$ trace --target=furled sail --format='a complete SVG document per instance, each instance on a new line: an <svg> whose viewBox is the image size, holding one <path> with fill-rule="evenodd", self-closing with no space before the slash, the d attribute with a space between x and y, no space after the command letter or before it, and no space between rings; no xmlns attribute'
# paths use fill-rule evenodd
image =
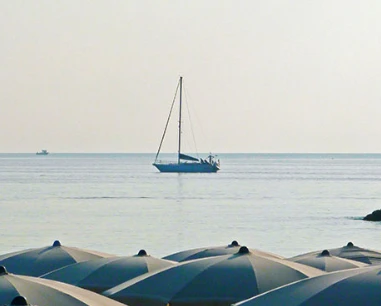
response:
<svg viewBox="0 0 381 306"><path fill-rule="evenodd" d="M179 158L183 160L194 161L199 161L199 159L185 154L180 153L179 156Z"/></svg>

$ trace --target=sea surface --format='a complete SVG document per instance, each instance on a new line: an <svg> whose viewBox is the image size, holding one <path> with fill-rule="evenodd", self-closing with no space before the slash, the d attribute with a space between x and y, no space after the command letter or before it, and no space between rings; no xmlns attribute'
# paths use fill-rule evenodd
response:
<svg viewBox="0 0 381 306"><path fill-rule="evenodd" d="M152 165L154 154L53 154L38 157L34 154L0 154L0 205L1 211L0 234L0 254L31 248L49 246L57 239L64 245L129 256L144 248L151 256L160 257L189 248L228 245L233 239L250 248L258 249L289 257L311 251L344 246L350 241L359 246L381 251L381 223L361 221L362 217L376 209L381 209L381 154L220 154L222 169L219 173L201 174L171 174L159 173Z"/></svg>

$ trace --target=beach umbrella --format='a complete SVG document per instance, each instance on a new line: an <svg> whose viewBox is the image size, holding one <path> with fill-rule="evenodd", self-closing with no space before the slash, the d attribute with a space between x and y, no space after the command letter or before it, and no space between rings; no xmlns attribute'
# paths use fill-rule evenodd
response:
<svg viewBox="0 0 381 306"><path fill-rule="evenodd" d="M309 277L323 274L325 272L307 266L281 259L260 256L252 253L243 245L235 255L224 255L186 261L165 269L156 272L143 275L103 292L107 296L118 301L134 306L142 305L149 306L184 305L227 306L233 303L286 284Z"/></svg>
<svg viewBox="0 0 381 306"><path fill-rule="evenodd" d="M289 259L288 260L310 266L328 272L343 270L354 268L358 268L368 266L368 264L335 256L332 256L328 250L324 250L319 254L309 254L297 256Z"/></svg>
<svg viewBox="0 0 381 306"><path fill-rule="evenodd" d="M328 250L331 255L352 260L357 261L368 264L381 264L381 252L376 251L355 246L352 242L348 242L347 246L337 248L329 249ZM320 254L323 251L315 251L311 252L301 255L302 256L311 256ZM295 258L300 256L295 256Z"/></svg>
<svg viewBox="0 0 381 306"><path fill-rule="evenodd" d="M97 306L122 306L122 304L108 298L84 289L58 282L34 277L18 275L8 273L4 267L0 265L0 305L27 305L50 306L82 306L86 305Z"/></svg>
<svg viewBox="0 0 381 306"><path fill-rule="evenodd" d="M145 250L140 250L137 255L126 257L117 257L97 259L70 265L41 276L43 278L59 281L70 284L99 293L104 291L133 278L148 272L159 270L178 263L171 261L153 257L148 255Z"/></svg>
<svg viewBox="0 0 381 306"><path fill-rule="evenodd" d="M349 243L345 246L340 248L334 249L330 249L329 251L332 255L353 260L358 261L369 264L381 264L381 252L373 250L367 249L360 247L356 246L351 242L347 242Z"/></svg>
<svg viewBox="0 0 381 306"><path fill-rule="evenodd" d="M201 248L197 248L183 251L179 252L163 257L165 259L180 262L196 259L209 257L221 255L234 254L238 252L241 246L239 244L235 239L231 244L223 246L214 246ZM274 254L254 249L250 249L251 252L258 255L263 256L278 258L282 258L282 257Z"/></svg>
<svg viewBox="0 0 381 306"><path fill-rule="evenodd" d="M62 246L60 242L57 239L52 246L31 249L0 255L0 264L6 267L9 272L22 275L36 276L40 276L56 269L75 263L93 259L113 256L113 255L72 247Z"/></svg>
<svg viewBox="0 0 381 306"><path fill-rule="evenodd" d="M369 266L367 267L328 273L324 275L302 280L279 288L238 303L233 305L240 306L286 306L324 306L328 305L363 306L368 306L381 305L381 266Z"/></svg>

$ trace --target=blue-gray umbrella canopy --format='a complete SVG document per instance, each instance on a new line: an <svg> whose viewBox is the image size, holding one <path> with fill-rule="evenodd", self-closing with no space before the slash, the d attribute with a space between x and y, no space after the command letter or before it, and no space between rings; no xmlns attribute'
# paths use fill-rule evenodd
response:
<svg viewBox="0 0 381 306"><path fill-rule="evenodd" d="M325 250L319 254L309 254L297 256L289 259L287 259L291 261L296 262L310 266L327 272L331 272L343 270L368 266L369 265L358 261L351 260L331 255L328 250Z"/></svg>
<svg viewBox="0 0 381 306"><path fill-rule="evenodd" d="M381 252L376 251L356 246L350 241L346 246L338 248L328 249L330 255L357 261L368 264L381 264ZM323 251L316 251L312 252L293 257L293 259L297 258L301 256L311 255L318 255Z"/></svg>
<svg viewBox="0 0 381 306"><path fill-rule="evenodd" d="M182 305L200 305L227 306L233 303L283 285L292 282L309 277L323 274L324 272L307 266L280 259L261 256L253 254L245 247L241 247L238 253L231 255L224 255L187 261L160 271L141 276L110 289L102 294L121 302L134 306L142 305L149 306Z"/></svg>
<svg viewBox="0 0 381 306"><path fill-rule="evenodd" d="M155 271L177 264L176 262L153 257L147 254L145 250L140 250L138 254L133 256L104 258L97 259L70 265L41 276L43 278L54 280L66 283L99 293L104 291L133 278L149 272Z"/></svg>
<svg viewBox="0 0 381 306"><path fill-rule="evenodd" d="M56 306L82 306L86 305L97 306L124 306L122 304L90 291L66 284L50 280L26 276L17 275L8 273L4 267L0 265L0 305L21 305Z"/></svg>
<svg viewBox="0 0 381 306"><path fill-rule="evenodd" d="M302 306L335 305L356 306L360 305L365 306L381 305L381 266L370 266L364 268L352 269L330 273L312 278L299 281L265 293L241 302L234 305L241 306Z"/></svg>
<svg viewBox="0 0 381 306"><path fill-rule="evenodd" d="M201 248L197 248L183 251L179 252L163 257L165 259L180 262L196 259L222 255L233 254L237 253L241 247L235 239L231 244L223 246L214 246ZM282 258L282 257L274 254L254 249L250 249L251 252L257 255L278 258Z"/></svg>
<svg viewBox="0 0 381 306"><path fill-rule="evenodd" d="M88 260L113 256L113 255L87 250L85 250L73 247L62 246L59 241L55 241L52 246L25 250L6 254L0 256L0 264L6 267L9 272L21 275L36 276L40 276L54 270L71 264Z"/></svg>

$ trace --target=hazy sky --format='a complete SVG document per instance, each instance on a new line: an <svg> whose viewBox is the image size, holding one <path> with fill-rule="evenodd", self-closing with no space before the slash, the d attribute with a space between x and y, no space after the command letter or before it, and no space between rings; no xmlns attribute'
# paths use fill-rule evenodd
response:
<svg viewBox="0 0 381 306"><path fill-rule="evenodd" d="M381 152L381 1L362 0L262 0L234 1L212 0L167 1L129 0L118 1L84 0L47 1L0 0L0 152L34 152L43 148L53 152L156 152L162 134L179 76L183 76L198 152ZM176 121L164 146L164 151L176 151ZM188 121L184 114L184 139Z"/></svg>

